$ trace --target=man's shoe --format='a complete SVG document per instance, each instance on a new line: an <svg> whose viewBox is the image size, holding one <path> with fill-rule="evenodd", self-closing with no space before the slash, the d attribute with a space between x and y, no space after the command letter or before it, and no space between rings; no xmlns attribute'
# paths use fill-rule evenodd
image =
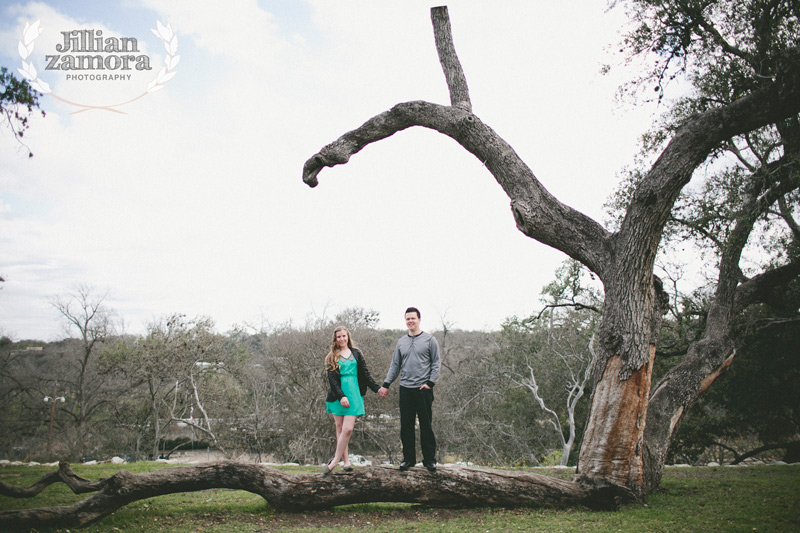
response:
<svg viewBox="0 0 800 533"><path fill-rule="evenodd" d="M410 462L408 462L404 461L400 463L399 468L400 471L406 471L410 469L412 465Z"/></svg>
<svg viewBox="0 0 800 533"><path fill-rule="evenodd" d="M434 463L428 463L423 465L430 473L435 473L437 470L436 464Z"/></svg>

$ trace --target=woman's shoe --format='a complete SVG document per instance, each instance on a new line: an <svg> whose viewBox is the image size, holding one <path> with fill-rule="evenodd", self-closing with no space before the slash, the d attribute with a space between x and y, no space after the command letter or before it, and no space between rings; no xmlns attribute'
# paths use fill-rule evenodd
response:
<svg viewBox="0 0 800 533"><path fill-rule="evenodd" d="M327 476L331 474L332 471L326 463L323 468L323 472L322 474L323 476Z"/></svg>
<svg viewBox="0 0 800 533"><path fill-rule="evenodd" d="M351 472L354 470L352 466L351 465L347 465L343 467L343 471L347 472Z"/></svg>

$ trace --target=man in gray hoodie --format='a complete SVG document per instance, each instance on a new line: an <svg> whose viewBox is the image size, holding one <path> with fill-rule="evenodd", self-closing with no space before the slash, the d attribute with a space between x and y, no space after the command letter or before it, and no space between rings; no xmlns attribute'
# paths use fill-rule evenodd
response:
<svg viewBox="0 0 800 533"><path fill-rule="evenodd" d="M401 440L403 451L403 458L399 469L405 471L416 464L416 447L415 422L419 420L423 464L429 472L436 472L436 442L432 427L432 404L434 399L433 388L438 380L440 372L440 361L438 341L432 335L420 330L421 314L417 308L411 306L404 312L408 334L398 340L386 378L378 393L382 398L389 394L388 388L399 375L400 379L399 403L401 422Z"/></svg>

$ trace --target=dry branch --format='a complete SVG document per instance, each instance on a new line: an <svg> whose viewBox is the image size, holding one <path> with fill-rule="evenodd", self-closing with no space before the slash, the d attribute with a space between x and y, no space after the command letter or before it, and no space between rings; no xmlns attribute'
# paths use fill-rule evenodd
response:
<svg viewBox="0 0 800 533"><path fill-rule="evenodd" d="M431 8L431 17L434 29L434 35L438 54L450 93L451 105L471 112L472 110L466 78L460 62L457 57L453 40L448 11L446 6Z"/></svg>
<svg viewBox="0 0 800 533"><path fill-rule="evenodd" d="M0 495L17 498L29 498L37 495L48 486L55 483L62 482L68 486L75 494L80 494L97 491L101 489L105 480L91 481L76 475L68 463L63 462L59 464L59 470L47 474L35 483L29 487L24 488L15 486L0 482Z"/></svg>

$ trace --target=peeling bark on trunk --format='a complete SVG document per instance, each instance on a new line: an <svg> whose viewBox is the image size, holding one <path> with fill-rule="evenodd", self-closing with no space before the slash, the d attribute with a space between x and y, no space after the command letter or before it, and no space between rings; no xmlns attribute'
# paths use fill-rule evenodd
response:
<svg viewBox="0 0 800 533"><path fill-rule="evenodd" d="M346 504L373 502L407 502L446 508L495 507L557 507L582 506L597 510L616 509L620 503L631 501L633 496L623 488L609 485L585 486L577 483L537 474L470 468L440 468L434 475L423 469L414 469L404 472L388 467L359 468L350 473L338 472L328 476L317 474L294 475L261 465L224 462L204 465L167 468L139 474L121 471L109 478L91 482L75 475L67 463L62 463L58 472L48 474L30 488L13 487L0 482L0 495L31 498L52 482L64 481L75 492L100 491L94 495L71 506L0 512L0 529L27 529L45 527L80 527L93 523L134 501L167 494L221 488L247 491L262 496L274 511L295 512L318 510Z"/></svg>
<svg viewBox="0 0 800 533"><path fill-rule="evenodd" d="M625 265L614 268L605 280L606 303L598 334L598 358L595 362L595 383L591 399L590 413L583 436L576 472L577 479L587 484L592 479L603 479L628 487L639 499L644 499L644 466L642 454L645 428L657 339L668 303L661 281L651 274L653 265L644 261L653 261L655 256L654 240L646 238L635 238L625 246L632 254L623 258Z"/></svg>
<svg viewBox="0 0 800 533"><path fill-rule="evenodd" d="M584 432L584 442L591 442L592 446L582 446L578 462L579 468L577 480L586 481L595 478L610 480L617 484L631 488L635 491L642 485L643 475L643 467L641 451L643 439L644 423L647 410L653 360L655 352L653 345L648 365L636 371L627 380L620 380L619 376L622 371L622 359L617 355L607 361L603 378L596 384L592 399L592 423L588 425Z"/></svg>

